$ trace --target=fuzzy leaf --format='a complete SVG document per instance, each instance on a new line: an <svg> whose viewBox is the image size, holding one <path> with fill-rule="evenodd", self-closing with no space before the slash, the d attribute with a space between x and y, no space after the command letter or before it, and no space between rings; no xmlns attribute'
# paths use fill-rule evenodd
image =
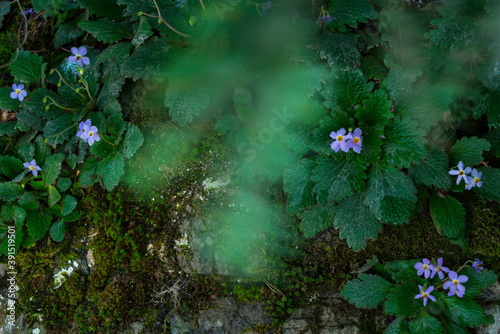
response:
<svg viewBox="0 0 500 334"><path fill-rule="evenodd" d="M239 126L239 121L237 117L233 115L224 115L218 122L215 127L220 133L224 135L228 133L229 132L233 132L237 130Z"/></svg>
<svg viewBox="0 0 500 334"><path fill-rule="evenodd" d="M60 192L63 192L70 188L72 181L68 178L60 178L57 183L57 187Z"/></svg>
<svg viewBox="0 0 500 334"><path fill-rule="evenodd" d="M10 74L15 77L15 82L18 83L22 82L27 83L35 83L39 84L42 77L43 63L42 57L28 51L20 51L16 59L16 53L13 54L10 60L12 62L9 67L10 69Z"/></svg>
<svg viewBox="0 0 500 334"><path fill-rule="evenodd" d="M414 181L418 184L423 184L428 187L435 186L442 189L447 190L451 187L451 178L447 171L448 169L448 157L442 147L434 146L429 148L429 152L426 158L422 159L419 163L410 167L409 174Z"/></svg>
<svg viewBox="0 0 500 334"><path fill-rule="evenodd" d="M122 13L125 8L126 7L122 5L118 5L115 0L76 0L82 8L87 8L94 14L101 17L106 17L113 20L114 19L118 20L122 18Z"/></svg>
<svg viewBox="0 0 500 334"><path fill-rule="evenodd" d="M437 229L440 234L442 233L451 239L456 239L464 235L465 227L465 210L460 202L456 199L448 195L444 198L439 197L438 192L434 192L431 197L429 205L431 216Z"/></svg>
<svg viewBox="0 0 500 334"><path fill-rule="evenodd" d="M140 19L140 23L134 38L131 43L135 46L137 46L143 43L147 39L153 35L153 32L148 20L145 16L141 16Z"/></svg>
<svg viewBox="0 0 500 334"><path fill-rule="evenodd" d="M482 183L482 187L475 187L473 188L476 194L490 201L500 201L500 169L490 167L486 168L487 167L482 167L477 170L482 173L481 179Z"/></svg>
<svg viewBox="0 0 500 334"><path fill-rule="evenodd" d="M76 207L78 203L76 199L73 197L69 195L66 195L62 201L61 204L61 212L62 216L66 216L70 214Z"/></svg>
<svg viewBox="0 0 500 334"><path fill-rule="evenodd" d="M400 317L398 317L390 324L384 333L385 334L410 334L408 327L404 318Z"/></svg>
<svg viewBox="0 0 500 334"><path fill-rule="evenodd" d="M97 59L97 61L101 63L116 59L120 60L124 60L128 58L132 47L132 44L129 42L122 42L110 46L104 50L100 53Z"/></svg>
<svg viewBox="0 0 500 334"><path fill-rule="evenodd" d="M446 308L444 312L445 317L446 317L457 324L461 326L468 327L476 327L484 323L485 323L486 319L481 306L471 299L467 298L458 298L455 296L450 297L446 296L442 299L446 305Z"/></svg>
<svg viewBox="0 0 500 334"><path fill-rule="evenodd" d="M462 284L467 288L465 294L467 298L471 298L475 296L481 292L485 289L493 285L497 281L498 277L493 271L487 269L483 269L479 274L473 267L465 267L461 272L460 270L460 275L464 275L468 277L468 281Z"/></svg>
<svg viewBox="0 0 500 334"><path fill-rule="evenodd" d="M15 244L15 250L14 252L16 255L22 243L24 235L23 230L22 228L18 227L16 227L15 232L15 241L14 246ZM9 256L11 252L8 252L8 248L13 246L12 245L12 244L9 245L7 236L5 237L2 242L0 246L0 250L5 256Z"/></svg>
<svg viewBox="0 0 500 334"><path fill-rule="evenodd" d="M370 207L370 209L376 217L388 223L400 224L408 222L412 214L417 199L415 195L417 191L410 178L401 172L390 166L380 166L376 165L371 168L364 204Z"/></svg>
<svg viewBox="0 0 500 334"><path fill-rule="evenodd" d="M345 199L339 204L337 206L338 211L334 221L334 226L336 229L340 229L340 239L347 239L347 243L354 251L358 251L366 247L366 239L376 240L382 227L380 220L375 217L368 207L363 204L363 197L358 193L353 196Z"/></svg>
<svg viewBox="0 0 500 334"><path fill-rule="evenodd" d="M110 192L115 186L117 186L124 172L124 159L122 154L117 154L107 158L100 162L96 172L101 175L102 175L104 187Z"/></svg>
<svg viewBox="0 0 500 334"><path fill-rule="evenodd" d="M284 184L283 189L288 195L287 202L287 207L290 214L306 209L310 209L315 202L315 197L312 190L313 184L311 178L315 164L313 160L303 159L298 161L284 170L283 179Z"/></svg>
<svg viewBox="0 0 500 334"><path fill-rule="evenodd" d="M326 80L325 89L322 93L326 100L324 103L327 107L332 107L341 110L347 110L358 104L361 104L363 100L367 99L373 87L373 83L367 81L361 70L348 68L342 69L338 68L334 68L331 75Z"/></svg>
<svg viewBox="0 0 500 334"><path fill-rule="evenodd" d="M357 35L342 33L334 33L327 31L324 38L320 41L317 47L321 59L327 59L329 66L340 65L346 65L351 66L354 64L360 65L361 61L361 56L356 46Z"/></svg>
<svg viewBox="0 0 500 334"><path fill-rule="evenodd" d="M202 87L186 89L188 88L169 87L167 90L164 102L166 107L169 108L169 112L173 120L182 125L192 121L194 117L200 115L201 111L207 107L210 100L206 90Z"/></svg>
<svg viewBox="0 0 500 334"><path fill-rule="evenodd" d="M129 37L133 37L130 27L126 23L113 22L106 19L100 19L96 21L83 21L79 23L79 27L89 33L93 35L97 40L110 44L125 38Z"/></svg>
<svg viewBox="0 0 500 334"><path fill-rule="evenodd" d="M62 152L58 154L52 155L45 159L45 162L42 168L42 178L44 186L47 186L54 183L58 177L60 173L61 169L61 165L65 158L65 156Z"/></svg>
<svg viewBox="0 0 500 334"><path fill-rule="evenodd" d="M343 159L336 162L329 158L325 157L321 157L317 159L317 166L313 172L312 179L315 183L313 190L317 195L318 203L322 204L341 201L347 196L352 196L355 190L361 190L364 186L364 179L366 179L366 175L364 171L367 168L357 161Z"/></svg>
<svg viewBox="0 0 500 334"><path fill-rule="evenodd" d="M425 157L427 154L423 144L423 140L418 133L414 123L408 119L395 119L387 127L385 135L384 146L383 145L384 152L383 156L384 162L399 168L407 168L413 163L417 163L420 159Z"/></svg>
<svg viewBox="0 0 500 334"><path fill-rule="evenodd" d="M152 79L157 82L164 80L169 69L170 60L171 56L169 52L171 41L168 39L154 38L135 48L134 52L123 64L121 70L122 74L128 77L132 77L134 81L140 78L147 80Z"/></svg>
<svg viewBox="0 0 500 334"><path fill-rule="evenodd" d="M444 334L468 334L469 332L465 329L454 323L443 319L443 326Z"/></svg>
<svg viewBox="0 0 500 334"><path fill-rule="evenodd" d="M453 165L457 165L461 160L465 166L470 166L472 167L479 164L483 159L482 154L484 150L489 150L491 146L488 141L482 138L473 137L469 138L465 137L460 140L456 142L454 146L450 150L449 155L450 163Z"/></svg>
<svg viewBox="0 0 500 334"><path fill-rule="evenodd" d="M384 91L379 89L374 92L369 99L363 101L363 106L358 108L355 116L361 123L373 129L382 130L387 123L394 117L393 113L391 111L392 101L388 100L388 96Z"/></svg>
<svg viewBox="0 0 500 334"><path fill-rule="evenodd" d="M2 182L4 183L0 183L0 199L2 199L6 201L11 201L17 199L21 197L25 191L19 184L11 182Z"/></svg>
<svg viewBox="0 0 500 334"><path fill-rule="evenodd" d="M117 137L123 133L126 129L127 127L127 123L123 120L122 115L121 113L117 113L108 117L106 121L107 125L108 132L112 135Z"/></svg>
<svg viewBox="0 0 500 334"><path fill-rule="evenodd" d="M48 144L52 146L57 144L61 144L70 138L70 136L74 135L74 131L68 131L61 133L65 130L74 125L75 123L71 114L67 114L65 113L55 119L48 121L43 129L43 134L45 138L48 138Z"/></svg>
<svg viewBox="0 0 500 334"><path fill-rule="evenodd" d="M375 308L382 302L383 302L386 296L393 285L378 275L363 274L359 274L359 279L348 281L341 292L342 297L351 303L355 304L357 308Z"/></svg>
<svg viewBox="0 0 500 334"><path fill-rule="evenodd" d="M123 154L125 158L129 158L133 156L137 150L143 143L144 139L139 129L135 124L129 123L127 127L127 131L125 135L124 144Z"/></svg>
<svg viewBox="0 0 500 334"><path fill-rule="evenodd" d="M346 31L346 25L350 27L356 27L358 22L367 22L368 19L376 19L378 15L372 5L366 0L333 0L330 4L328 11L331 17L334 18L329 24L330 27L336 28L342 31Z"/></svg>
<svg viewBox="0 0 500 334"><path fill-rule="evenodd" d="M11 179L15 178L18 175L23 172L23 162L17 158L12 156L6 155L2 156L0 156L0 175L4 175Z"/></svg>
<svg viewBox="0 0 500 334"><path fill-rule="evenodd" d="M83 187L89 187L91 186L98 181L97 170L99 163L94 157L89 157L83 164L81 170L80 178L79 179L79 185Z"/></svg>
<svg viewBox="0 0 500 334"><path fill-rule="evenodd" d="M29 143L25 145L22 145L24 146L18 148L18 154L19 156L22 160L27 162L32 160L34 158L35 152L35 146L33 143ZM0 164L1 166L1 161Z"/></svg>
<svg viewBox="0 0 500 334"><path fill-rule="evenodd" d="M57 242L61 242L64 238L65 230L65 225L64 221L58 221L54 223L53 223L50 229L49 233L52 239Z"/></svg>
<svg viewBox="0 0 500 334"><path fill-rule="evenodd" d="M11 99L10 94L13 90L11 86L6 86L8 87L4 87L0 88L0 108L5 110L8 111L18 110L21 102L17 99ZM2 125L5 124L9 124L7 123L2 123Z"/></svg>
<svg viewBox="0 0 500 334"><path fill-rule="evenodd" d="M334 219L336 211L336 206L328 205L323 206L313 206L311 210L307 210L303 212L298 214L301 219L300 228L306 238L310 238L314 237L317 233L321 232L331 227L334 223Z"/></svg>
<svg viewBox="0 0 500 334"><path fill-rule="evenodd" d="M422 301L419 299L417 300L413 298L419 293L419 290L417 284L408 281L401 284L398 284L392 288L390 292L387 296L387 299L384 305L384 313L393 315L405 317L407 318L416 315L421 308Z"/></svg>
<svg viewBox="0 0 500 334"><path fill-rule="evenodd" d="M380 80L386 77L388 73L388 69L387 69L382 61L372 55L367 56L363 57L361 67L366 74L369 79Z"/></svg>
<svg viewBox="0 0 500 334"><path fill-rule="evenodd" d="M38 198L34 192L25 192L18 201L18 205L24 209L27 210L34 210L38 209L39 205L38 202Z"/></svg>
<svg viewBox="0 0 500 334"><path fill-rule="evenodd" d="M48 205L49 207L53 207L61 198L61 196L57 189L54 186L50 185L48 187L49 196L48 197Z"/></svg>
<svg viewBox="0 0 500 334"><path fill-rule="evenodd" d="M40 210L30 211L27 212L26 220L25 224L31 237L36 241L42 238L49 229L51 223L52 217L52 213L48 208L43 208L43 215Z"/></svg>
<svg viewBox="0 0 500 334"><path fill-rule="evenodd" d="M484 136L488 141L490 143L492 152L498 157L500 157L500 129L490 129L486 135Z"/></svg>
<svg viewBox="0 0 500 334"><path fill-rule="evenodd" d="M415 277L417 272L414 266L420 260L397 260L395 261L387 262L384 266L387 271L391 274L392 278L398 282L403 282L411 280Z"/></svg>
<svg viewBox="0 0 500 334"><path fill-rule="evenodd" d="M54 37L54 46L57 50L62 46L77 39L85 34L83 30L79 27L79 23L83 20L88 20L88 12L85 12L78 17L76 19L64 24L58 28L56 33Z"/></svg>
<svg viewBox="0 0 500 334"><path fill-rule="evenodd" d="M8 1L1 1L0 4L0 29L2 29L4 16L10 12L10 2Z"/></svg>
<svg viewBox="0 0 500 334"><path fill-rule="evenodd" d="M442 325L440 321L426 312L421 312L418 317L412 320L409 324L410 332L413 334L418 334L422 333L431 334L438 334L443 333Z"/></svg>

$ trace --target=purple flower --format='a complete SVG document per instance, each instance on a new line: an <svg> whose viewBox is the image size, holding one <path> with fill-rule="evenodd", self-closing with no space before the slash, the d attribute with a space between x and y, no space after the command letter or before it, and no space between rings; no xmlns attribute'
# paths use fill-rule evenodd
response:
<svg viewBox="0 0 500 334"><path fill-rule="evenodd" d="M89 119L84 122L80 122L79 125L80 130L77 132L76 136L83 139L82 136L85 131L86 131L85 128L86 125L88 129L89 128L91 127L91 120ZM88 141L84 139L85 143L86 142Z"/></svg>
<svg viewBox="0 0 500 334"><path fill-rule="evenodd" d="M464 275L462 275L458 276L456 272L450 270L449 275L450 281L445 282L443 288L446 289L450 289L448 296L451 296L455 294L459 297L463 297L463 296L465 292L465 287L461 284L459 283L463 283L468 281L468 277Z"/></svg>
<svg viewBox="0 0 500 334"><path fill-rule="evenodd" d="M442 257L437 260L437 266L435 266L431 267L432 273L430 277L431 279L434 278L434 277L437 272L440 279L444 279L444 275L443 272L449 273L450 272L449 268L446 267L442 267L443 259Z"/></svg>
<svg viewBox="0 0 500 334"><path fill-rule="evenodd" d="M269 2L263 2L261 6L262 6L262 10L263 14L267 14L267 12L272 6L272 5L271 1L267 1Z"/></svg>
<svg viewBox="0 0 500 334"><path fill-rule="evenodd" d="M468 184L466 188L468 190L469 190L476 186L479 188L480 187L482 187L482 181L480 181L482 174L482 172L478 172L476 168L474 168L471 173L471 177L468 178L469 183Z"/></svg>
<svg viewBox="0 0 500 334"><path fill-rule="evenodd" d="M483 265L483 262L480 260L476 258L472 265L473 269L474 267L477 273L482 273L480 272L484 269Z"/></svg>
<svg viewBox="0 0 500 334"><path fill-rule="evenodd" d="M89 65L90 63L89 59L88 57L84 57L87 53L87 49L83 46L79 48L73 47L72 46L71 50L74 55L75 56L69 56L68 61L73 63L77 62L78 66Z"/></svg>
<svg viewBox="0 0 500 334"><path fill-rule="evenodd" d="M25 162L23 165L24 167L29 169L36 178L38 174L38 172L42 169L40 167L36 165L36 162L34 158L31 162Z"/></svg>
<svg viewBox="0 0 500 334"><path fill-rule="evenodd" d="M32 8L28 9L30 10L22 10L22 14L27 15L30 13L38 13Z"/></svg>
<svg viewBox="0 0 500 334"><path fill-rule="evenodd" d="M352 137L350 146L352 147L355 152L359 154L361 152L362 142L363 137L361 136L363 131L358 128L356 128L353 134L349 133L349 134Z"/></svg>
<svg viewBox="0 0 500 334"><path fill-rule="evenodd" d="M91 146L93 145L95 141L99 141L100 139L99 135L97 133L98 129L94 126L88 127L90 126L84 125L82 130L83 132L80 138L89 143L90 147Z"/></svg>
<svg viewBox="0 0 500 334"><path fill-rule="evenodd" d="M24 89L24 85L22 84L18 84L20 85L13 84L12 87L13 91L10 93L10 97L13 99L18 99L19 101L23 101L23 99L27 96L27 92Z"/></svg>
<svg viewBox="0 0 500 334"><path fill-rule="evenodd" d="M432 286L428 287L425 291L423 291L423 287L420 285L418 285L420 290L420 294L417 294L414 298L414 299L418 299L423 297L423 304L425 307L427 303L427 299L429 299L435 302L436 300L436 298L430 294L434 289L434 287Z"/></svg>
<svg viewBox="0 0 500 334"><path fill-rule="evenodd" d="M424 277L427 278L430 276L430 270L434 268L434 267L430 262L428 259L425 258L421 261L423 262L419 262L414 265L414 268L418 270L417 273L418 276L424 274Z"/></svg>
<svg viewBox="0 0 500 334"><path fill-rule="evenodd" d="M336 132L332 132L330 135L331 139L332 138L336 140L331 144L332 151L333 149L336 153L337 152L341 149L342 151L347 152L351 146L351 144L346 140L352 139L352 135L351 134L345 135L346 131L343 127L340 130Z"/></svg>
<svg viewBox="0 0 500 334"><path fill-rule="evenodd" d="M463 178L465 182L467 185L469 180L466 175L467 173L468 175L471 171L471 169L470 167L466 167L464 170L464 165L462 161L461 160L458 164L458 170L450 170L449 173L451 175L458 175L457 182L457 186Z"/></svg>
<svg viewBox="0 0 500 334"><path fill-rule="evenodd" d="M333 18L328 15L327 15L320 18L316 21L316 25L320 26L320 27L324 25L325 22L328 23L332 22L331 21L336 19L337 18Z"/></svg>

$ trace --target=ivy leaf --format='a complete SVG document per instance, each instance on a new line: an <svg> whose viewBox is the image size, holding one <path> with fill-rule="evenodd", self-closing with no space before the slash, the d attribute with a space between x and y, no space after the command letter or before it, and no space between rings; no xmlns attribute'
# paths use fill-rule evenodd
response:
<svg viewBox="0 0 500 334"><path fill-rule="evenodd" d="M451 148L449 153L450 163L453 165L457 165L461 160L465 166L471 166L478 165L483 159L482 154L484 150L488 151L491 146L488 141L482 138L473 137L469 138L465 137L460 140L456 142L454 146Z"/></svg>
<svg viewBox="0 0 500 334"><path fill-rule="evenodd" d="M65 156L62 152L58 154L52 155L45 159L45 162L42 168L42 176L43 186L47 186L55 182L59 175L61 170L61 165L65 158Z"/></svg>
<svg viewBox="0 0 500 334"><path fill-rule="evenodd" d="M321 58L327 60L330 66L339 65L347 65L351 66L354 64L361 64L361 56L356 46L357 35L344 33L333 33L328 31L324 34L326 35L319 43L317 50Z"/></svg>
<svg viewBox="0 0 500 334"><path fill-rule="evenodd" d="M77 201L75 198L69 195L66 195L62 201L61 204L61 212L62 216L66 216L70 214L76 207L78 202Z"/></svg>
<svg viewBox="0 0 500 334"><path fill-rule="evenodd" d="M370 3L366 0L333 0L330 4L328 11L333 20L328 25L341 31L346 31L346 25L350 27L356 27L358 22L367 22L369 18L372 20L377 18L378 14Z"/></svg>
<svg viewBox="0 0 500 334"><path fill-rule="evenodd" d="M0 183L0 199L2 199L6 201L11 201L17 199L21 197L25 191L19 184L11 182L2 182L4 183Z"/></svg>
<svg viewBox="0 0 500 334"><path fill-rule="evenodd" d="M430 204L429 203L431 216L437 229L440 234L442 233L450 239L456 239L463 236L465 231L465 210L460 202L456 199L448 195L444 198L439 197L436 191L431 195Z"/></svg>
<svg viewBox="0 0 500 334"><path fill-rule="evenodd" d="M388 164L397 166L399 168L407 168L413 163L417 163L420 159L424 158L427 154L423 144L423 140L420 136L413 122L409 119L400 119L396 118L393 122L389 123L386 129L383 150L384 148L383 157L384 161Z"/></svg>
<svg viewBox="0 0 500 334"><path fill-rule="evenodd" d="M135 124L129 123L127 127L127 131L125 135L124 144L123 154L125 158L129 158L133 156L137 150L143 143L144 139L139 129Z"/></svg>
<svg viewBox="0 0 500 334"><path fill-rule="evenodd" d="M152 80L156 82L161 82L166 78L166 74L169 69L171 55L169 53L171 42L169 39L163 38L154 38L135 48L134 53L122 64L121 73L127 77L132 77L134 81L135 81L141 78L145 80Z"/></svg>
<svg viewBox="0 0 500 334"><path fill-rule="evenodd" d="M122 154L116 154L109 157L100 162L97 169L98 174L102 175L104 187L110 192L115 186L117 186L121 178L124 173L124 159Z"/></svg>
<svg viewBox="0 0 500 334"><path fill-rule="evenodd" d="M348 281L341 292L341 296L351 303L355 304L357 308L374 308L384 301L385 298L393 285L378 275L364 274L359 274L359 279Z"/></svg>
<svg viewBox="0 0 500 334"><path fill-rule="evenodd" d="M417 200L416 194L417 190L409 177L391 166L384 166L374 165L371 169L364 204L367 205L377 218L381 219L385 222L391 222L395 224L401 224L409 221Z"/></svg>
<svg viewBox="0 0 500 334"><path fill-rule="evenodd" d="M446 305L446 308L444 312L445 317L449 319L455 323L461 326L468 327L476 327L484 323L485 323L486 319L483 311L480 305L479 305L471 299L467 298L458 298L455 296L450 297L446 296L442 299Z"/></svg>
<svg viewBox="0 0 500 334"><path fill-rule="evenodd" d="M384 333L385 334L410 334L408 327L404 318L400 317L398 317L390 324Z"/></svg>
<svg viewBox="0 0 500 334"><path fill-rule="evenodd" d="M140 23L136 33L131 43L135 46L137 46L143 43L147 39L153 35L153 32L148 20L145 16L141 16L140 19Z"/></svg>
<svg viewBox="0 0 500 334"><path fill-rule="evenodd" d="M475 187L473 188L476 194L490 201L500 201L500 169L490 167L486 168L487 167L482 167L477 170L482 173L481 179L482 183L482 187Z"/></svg>
<svg viewBox="0 0 500 334"><path fill-rule="evenodd" d="M17 158L12 156L6 155L2 156L0 156L0 175L4 175L8 177L10 179L12 179L21 173L22 173L23 169L23 162Z"/></svg>
<svg viewBox="0 0 500 334"><path fill-rule="evenodd" d="M352 196L355 190L361 190L364 186L364 179L366 179L366 175L364 171L367 167L356 161L343 159L337 162L327 157L319 157L317 160L317 166L313 172L312 179L315 183L313 190L317 195L319 205L329 202L340 202L347 196Z"/></svg>
<svg viewBox="0 0 500 334"><path fill-rule="evenodd" d="M93 35L97 40L110 44L125 38L129 37L133 37L130 27L127 24L118 22L113 22L103 18L96 21L83 21L79 23L79 27L85 31Z"/></svg>
<svg viewBox="0 0 500 334"><path fill-rule="evenodd" d="M60 220L52 224L49 233L52 239L57 242L61 242L64 238L65 230L65 222Z"/></svg>
<svg viewBox="0 0 500 334"><path fill-rule="evenodd" d="M54 186L50 185L48 187L49 196L48 194L48 205L49 207L53 207L61 198L61 196L60 194Z"/></svg>
<svg viewBox="0 0 500 334"><path fill-rule="evenodd" d="M312 190L313 184L311 178L315 165L314 161L307 159L303 159L298 161L284 170L283 179L284 184L283 189L288 195L287 204L288 212L292 214L299 210L310 209L315 202L315 197Z"/></svg>
<svg viewBox="0 0 500 334"><path fill-rule="evenodd" d="M384 312L391 315L400 316L407 318L416 315L418 311L422 309L422 301L414 299L415 295L419 294L419 290L417 284L408 281L401 284L398 284L392 288L390 292L387 296L387 299L384 305Z"/></svg>
<svg viewBox="0 0 500 334"><path fill-rule="evenodd" d="M31 237L36 241L42 238L49 229L52 219L52 212L47 208L43 208L43 215L40 210L28 211L26 217L26 222L25 224Z"/></svg>
<svg viewBox="0 0 500 334"><path fill-rule="evenodd" d="M382 227L380 220L375 217L368 207L363 204L364 199L359 192L353 196L347 198L339 204L337 206L337 214L334 221L334 226L336 229L340 229L340 239L347 239L347 243L354 251L358 251L366 247L366 239L376 240Z"/></svg>
<svg viewBox="0 0 500 334"><path fill-rule="evenodd" d="M21 102L17 99L12 99L9 94L13 91L11 86L6 86L8 87L4 87L0 88L0 108L5 110L8 111L18 110ZM5 124L9 124L7 123L2 123L2 125Z"/></svg>
<svg viewBox="0 0 500 334"><path fill-rule="evenodd" d="M363 101L363 106L358 108L355 115L358 120L363 124L368 127L379 130L383 130L384 126L394 117L393 113L391 111L392 101L388 100L387 94L382 90L378 89L371 95L369 99Z"/></svg>
<svg viewBox="0 0 500 334"><path fill-rule="evenodd" d="M426 312L421 312L418 317L417 317L409 323L410 333L415 334L423 333L434 334L443 333L442 325L440 321Z"/></svg>
<svg viewBox="0 0 500 334"><path fill-rule="evenodd" d="M493 271L487 269L483 269L479 274L473 267L465 267L461 272L460 270L460 275L464 275L468 277L468 281L462 284L466 287L466 297L471 298L475 296L481 292L485 289L493 285L497 281L498 277Z"/></svg>
<svg viewBox="0 0 500 334"><path fill-rule="evenodd" d="M17 55L14 53L9 61L12 62L9 66L10 70L10 74L15 77L15 82L34 83L39 83L42 77L43 67L43 58L35 54L28 51L20 51Z"/></svg>
<svg viewBox="0 0 500 334"><path fill-rule="evenodd" d="M126 7L122 5L118 5L116 1L112 0L76 0L82 8L87 8L94 14L101 17L106 17L113 20L118 20L122 18L122 13L125 8Z"/></svg>
<svg viewBox="0 0 500 334"><path fill-rule="evenodd" d="M336 206L330 205L326 205L324 206L313 206L311 210L306 210L298 214L301 220L300 228L306 238L314 237L317 233L321 232L331 227L334 223L334 219L336 211Z"/></svg>
<svg viewBox="0 0 500 334"><path fill-rule="evenodd" d="M429 148L427 157L423 159L417 164L410 167L409 172L410 177L418 184L423 184L428 187L434 186L446 190L450 189L451 185L451 178L447 171L449 166L448 161L448 157L442 147L438 146L431 146Z"/></svg>

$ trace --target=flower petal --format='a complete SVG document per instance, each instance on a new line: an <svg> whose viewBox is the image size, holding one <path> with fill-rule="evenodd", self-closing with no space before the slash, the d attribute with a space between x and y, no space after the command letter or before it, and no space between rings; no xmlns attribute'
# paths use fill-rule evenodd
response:
<svg viewBox="0 0 500 334"><path fill-rule="evenodd" d="M16 84L12 84L12 89L15 91L17 89L17 85Z"/></svg>
<svg viewBox="0 0 500 334"><path fill-rule="evenodd" d="M68 61L72 63L76 62L77 61L76 56L70 56L69 58L68 56Z"/></svg>
<svg viewBox="0 0 500 334"><path fill-rule="evenodd" d="M17 89L21 90L24 89L25 86L23 84L19 84L17 87Z"/></svg>
<svg viewBox="0 0 500 334"><path fill-rule="evenodd" d="M10 97L13 99L17 99L17 93L14 91L10 93Z"/></svg>
<svg viewBox="0 0 500 334"><path fill-rule="evenodd" d="M22 102L24 99L24 95L23 97L20 93L18 96L18 100Z"/></svg>
<svg viewBox="0 0 500 334"><path fill-rule="evenodd" d="M21 90L21 93L20 94L24 97L26 97L28 95L26 91L27 90Z"/></svg>
<svg viewBox="0 0 500 334"><path fill-rule="evenodd" d="M73 47L72 46L71 51L75 56L79 54L78 51L79 50L75 47ZM76 60L76 57L75 58Z"/></svg>
<svg viewBox="0 0 500 334"><path fill-rule="evenodd" d="M78 53L82 56L85 56L87 54L87 50L86 47L83 46L78 49Z"/></svg>
<svg viewBox="0 0 500 334"><path fill-rule="evenodd" d="M90 61L88 57L82 57L82 59L81 59L83 63L83 64L88 65L90 64Z"/></svg>
<svg viewBox="0 0 500 334"><path fill-rule="evenodd" d="M457 278L460 283L463 283L468 281L468 277L464 275L459 275L461 276L457 276L459 277Z"/></svg>
<svg viewBox="0 0 500 334"><path fill-rule="evenodd" d="M460 171L456 170L450 170L449 173L451 175L459 175Z"/></svg>
<svg viewBox="0 0 500 334"><path fill-rule="evenodd" d="M464 165L462 161L461 160L458 164L458 168L459 170L463 170L464 169Z"/></svg>

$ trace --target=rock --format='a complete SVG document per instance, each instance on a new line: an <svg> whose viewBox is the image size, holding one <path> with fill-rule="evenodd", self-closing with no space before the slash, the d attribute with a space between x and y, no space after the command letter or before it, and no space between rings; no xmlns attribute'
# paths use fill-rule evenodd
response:
<svg viewBox="0 0 500 334"><path fill-rule="evenodd" d="M479 294L476 297L477 300L490 303L491 302L496 302L500 300L500 285L498 280L495 284L488 288L484 290Z"/></svg>
<svg viewBox="0 0 500 334"><path fill-rule="evenodd" d="M500 305L490 305L488 306L484 306L483 308L484 312L488 315L490 315L490 314L494 316L494 320L495 322L487 327L483 325L479 327L479 328L476 333L479 334L496 334L500 333Z"/></svg>

